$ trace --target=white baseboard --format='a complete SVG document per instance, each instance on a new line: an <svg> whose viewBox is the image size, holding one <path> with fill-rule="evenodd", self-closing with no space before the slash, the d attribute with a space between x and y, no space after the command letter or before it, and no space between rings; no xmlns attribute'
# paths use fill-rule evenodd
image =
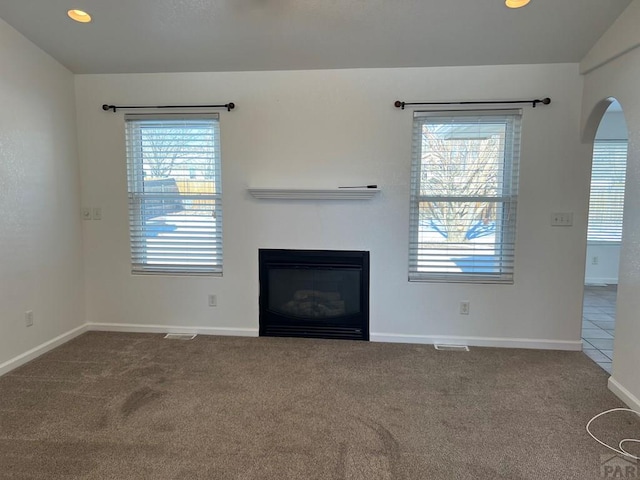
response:
<svg viewBox="0 0 640 480"><path fill-rule="evenodd" d="M258 329L242 328L204 327L187 327L160 325L130 324L102 323L88 323L87 326L88 331L102 331L115 332L138 333L183 333L203 335L233 336L254 337L258 337Z"/></svg>
<svg viewBox="0 0 640 480"><path fill-rule="evenodd" d="M86 332L91 331L104 331L119 332L142 333L186 333L206 335L258 337L258 329L227 328L211 327L185 327L154 325L120 324L94 323L87 323L59 336L5 362L0 365L0 376L5 374L36 358Z"/></svg>
<svg viewBox="0 0 640 480"><path fill-rule="evenodd" d="M80 335L88 330L87 323L76 328L42 344L1 364L0 365L0 376L5 374L65 343Z"/></svg>
<svg viewBox="0 0 640 480"><path fill-rule="evenodd" d="M187 327L156 325L101 323L87 323L38 346L10 360L0 364L0 376L30 361L88 331L101 331L139 333L184 333L206 335L258 337L258 329L246 328L200 327ZM370 340L374 342L381 342L427 344L449 344L486 347L517 348L580 351L582 347L582 341L564 341L537 339L515 339L480 337L433 336L393 334L389 333L371 333ZM627 403L634 402L640 407L640 402L610 377L609 388Z"/></svg>
<svg viewBox="0 0 640 480"><path fill-rule="evenodd" d="M541 339L530 339L508 338L444 336L435 335L431 336L415 335L408 335L385 333L370 333L370 340L376 342L408 343L423 344L450 344L483 347L516 348L529 349L582 351L582 341L565 341Z"/></svg>
<svg viewBox="0 0 640 480"><path fill-rule="evenodd" d="M612 392L630 408L636 411L640 412L640 400L625 388L612 376L608 380L608 389Z"/></svg>

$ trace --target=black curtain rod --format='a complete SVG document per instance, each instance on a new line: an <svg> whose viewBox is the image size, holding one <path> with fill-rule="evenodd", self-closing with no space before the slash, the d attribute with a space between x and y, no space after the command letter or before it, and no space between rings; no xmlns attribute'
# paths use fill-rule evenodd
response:
<svg viewBox="0 0 640 480"><path fill-rule="evenodd" d="M192 108L226 108L228 112L235 108L235 104L232 102L226 104L208 105L175 105L153 106L122 106L103 104L101 108L105 111L112 110L114 114L118 109L162 109L185 108L185 109Z"/></svg>
<svg viewBox="0 0 640 480"><path fill-rule="evenodd" d="M495 104L531 104L535 108L537 104L547 105L551 103L551 99L548 97L542 99L524 100L487 101L472 101L450 102L409 102L397 101L394 103L395 107L400 108L404 110L406 106L419 105L423 105L427 106L432 105L472 105Z"/></svg>

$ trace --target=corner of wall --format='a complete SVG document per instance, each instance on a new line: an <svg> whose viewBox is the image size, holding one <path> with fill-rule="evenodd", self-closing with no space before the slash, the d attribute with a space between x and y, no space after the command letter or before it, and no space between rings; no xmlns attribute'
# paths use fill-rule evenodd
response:
<svg viewBox="0 0 640 480"><path fill-rule="evenodd" d="M580 73L584 75L602 66L619 57L640 46L640 31L637 27L640 22L640 0L634 0L623 12L613 24L603 35L591 49L580 63Z"/></svg>

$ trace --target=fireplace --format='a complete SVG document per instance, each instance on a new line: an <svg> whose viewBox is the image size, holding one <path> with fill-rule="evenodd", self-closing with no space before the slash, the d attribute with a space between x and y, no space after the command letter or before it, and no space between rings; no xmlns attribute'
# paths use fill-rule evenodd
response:
<svg viewBox="0 0 640 480"><path fill-rule="evenodd" d="M369 340L369 252L359 251L293 250L259 249L259 277L260 285L259 308L259 336L325 338L360 340Z"/></svg>

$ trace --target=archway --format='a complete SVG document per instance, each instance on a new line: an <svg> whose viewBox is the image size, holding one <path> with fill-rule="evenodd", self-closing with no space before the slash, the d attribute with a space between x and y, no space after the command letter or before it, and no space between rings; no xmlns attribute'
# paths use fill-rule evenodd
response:
<svg viewBox="0 0 640 480"><path fill-rule="evenodd" d="M610 374L614 347L617 288L622 231L627 158L628 131L621 105L614 98L609 98L597 104L588 120L582 140L593 141L592 170L591 176L584 291L582 339L584 352Z"/></svg>

